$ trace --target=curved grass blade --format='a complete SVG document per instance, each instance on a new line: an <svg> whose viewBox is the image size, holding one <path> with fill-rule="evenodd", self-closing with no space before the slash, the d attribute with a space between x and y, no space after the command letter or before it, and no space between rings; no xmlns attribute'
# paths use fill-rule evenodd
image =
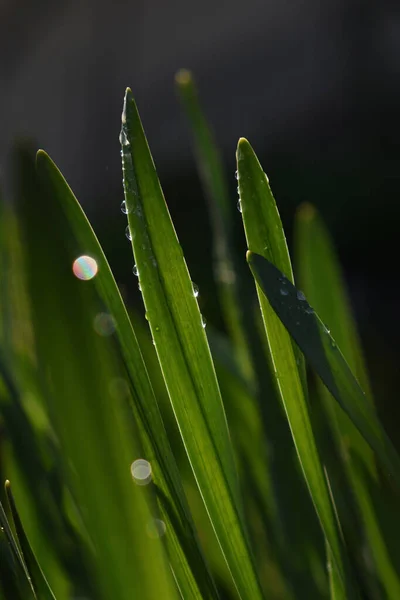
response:
<svg viewBox="0 0 400 600"><path fill-rule="evenodd" d="M138 427L145 458L151 463L154 481L171 503L180 526L180 531L184 531L184 540L179 540L174 530L169 529L166 542L170 555L170 559L179 588L184 590L187 598L217 598L218 594L197 539L197 535L184 493L177 466L170 445L143 358L129 317L109 265L100 245L82 209L62 175L52 161L43 151L38 156L37 166L40 177L52 194L53 199L65 214L69 226L78 240L79 247L91 256L95 256L101 277L95 277L93 283L99 295L116 323L116 333L129 382L131 405ZM169 517L161 504L160 509L166 522L170 522ZM189 551L182 555L181 544Z"/></svg>
<svg viewBox="0 0 400 600"><path fill-rule="evenodd" d="M331 332L341 349L350 367L366 392L365 402L373 402L356 325L353 319L338 262L336 258L332 242L324 225L315 208L310 203L301 206L297 214L296 225L296 245L300 282L309 300ZM334 401L326 387L319 381L318 391L336 439L336 443L342 457L341 468L345 470L360 516L358 535L360 538L360 529L364 530L379 577L388 597L394 600L400 597L400 581L393 562L393 558L386 545L364 473L366 470L373 479L377 481L377 472L373 452L349 418ZM360 545L354 551L360 556Z"/></svg>
<svg viewBox="0 0 400 600"><path fill-rule="evenodd" d="M21 547L22 555L24 558L29 573L31 577L32 584L38 600L55 600L55 597L51 589L33 552L20 519L12 492L10 483L7 479L5 483L5 488L8 501L14 521L17 537Z"/></svg>
<svg viewBox="0 0 400 600"><path fill-rule="evenodd" d="M326 483L311 423L306 393L303 361L299 368L299 352L265 296L257 284L257 290L273 367L281 400L285 409L295 446L308 488L324 533L327 539L342 586L349 598L358 597L351 577L347 557L341 539ZM247 140L242 138L239 142L237 152L239 186L243 219L248 246L252 251L267 256L284 271L287 282L294 280L285 237L277 208L266 176L253 150Z"/></svg>
<svg viewBox="0 0 400 600"><path fill-rule="evenodd" d="M122 400L111 397L110 385L120 371L112 340L97 334L93 326L94 318L102 308L93 279L102 280L102 271L96 272L96 253L84 262L82 271L73 268L74 260L90 251L84 240L75 235L68 218L70 205L53 179L58 173L44 153L39 153L36 168L30 156L22 155L22 187L19 197L19 215L23 226L26 269L37 353L38 374L52 424L62 450L63 469L90 540L86 552L94 577L99 580L99 597L130 600L132 595L149 600L156 597L175 599L175 592L160 541L148 539L145 526L151 518L150 504L144 490L135 485L130 474L131 463L141 453L129 410Z"/></svg>
<svg viewBox="0 0 400 600"><path fill-rule="evenodd" d="M158 356L171 401L190 462L205 505L239 594L243 600L263 598L256 574L243 520L242 509L228 428L214 369L198 306L182 251L172 224L132 94L128 88L125 98L120 139L122 151L125 200L134 253L147 315Z"/></svg>
<svg viewBox="0 0 400 600"><path fill-rule="evenodd" d="M400 487L400 459L389 438L365 398L365 394L353 374L335 341L324 324L305 299L304 295L295 288L275 266L261 256L248 251L248 262L255 278L263 293L287 330L302 350L308 361L372 448L387 471L389 479Z"/></svg>

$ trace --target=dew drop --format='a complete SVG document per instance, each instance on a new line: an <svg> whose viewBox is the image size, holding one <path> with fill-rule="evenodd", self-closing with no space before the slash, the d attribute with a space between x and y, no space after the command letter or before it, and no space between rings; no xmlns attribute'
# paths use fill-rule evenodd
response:
<svg viewBox="0 0 400 600"><path fill-rule="evenodd" d="M125 234L128 240L131 241L132 241L132 237L129 225L128 225L125 230Z"/></svg>
<svg viewBox="0 0 400 600"><path fill-rule="evenodd" d="M237 208L240 213L242 213L242 207L240 199L239 199L237 203Z"/></svg>
<svg viewBox="0 0 400 600"><path fill-rule="evenodd" d="M120 135L119 138L120 144L125 147L130 145L130 144L124 129L121 129Z"/></svg>
<svg viewBox="0 0 400 600"><path fill-rule="evenodd" d="M94 319L93 325L94 329L98 335L105 336L110 336L115 332L116 326L113 316L108 313L102 312L96 315Z"/></svg>
<svg viewBox="0 0 400 600"><path fill-rule="evenodd" d="M151 464L147 460L143 459L137 459L132 463L131 468L131 473L134 480L137 485L143 486L149 484L152 479L152 473Z"/></svg>
<svg viewBox="0 0 400 600"><path fill-rule="evenodd" d="M74 274L78 279L83 280L89 280L93 278L97 274L98 270L98 266L96 260L90 256L82 255L76 259L73 263L72 268Z"/></svg>
<svg viewBox="0 0 400 600"><path fill-rule="evenodd" d="M139 291L142 291L141 285L139 280L138 287Z"/></svg>
<svg viewBox="0 0 400 600"><path fill-rule="evenodd" d="M332 338L331 337L330 342L331 347L335 349L336 347L336 343L334 339Z"/></svg>
<svg viewBox="0 0 400 600"><path fill-rule="evenodd" d="M235 178L237 181L239 177L238 173L238 170L236 170L235 173Z"/></svg>
<svg viewBox="0 0 400 600"><path fill-rule="evenodd" d="M289 292L288 293L288 289L284 288L280 288L280 294L284 296L287 296Z"/></svg>
<svg viewBox="0 0 400 600"><path fill-rule="evenodd" d="M128 209L127 205L125 200L123 200L121 204L121 209L122 213L126 215L127 214L130 212Z"/></svg>
<svg viewBox="0 0 400 600"><path fill-rule="evenodd" d="M146 531L148 536L152 539L156 539L161 537L165 535L166 531L166 525L164 521L159 519L151 519L146 526Z"/></svg>
<svg viewBox="0 0 400 600"><path fill-rule="evenodd" d="M137 277L139 276L139 272L136 264L134 264L132 271L135 276Z"/></svg>
<svg viewBox="0 0 400 600"><path fill-rule="evenodd" d="M156 332L159 332L160 331L160 327L158 326L156 326L155 329Z"/></svg>
<svg viewBox="0 0 400 600"><path fill-rule="evenodd" d="M299 290L297 292L297 296L298 300L302 301L306 301L306 298L303 292Z"/></svg>
<svg viewBox="0 0 400 600"><path fill-rule="evenodd" d="M199 289L197 285L193 282L192 283L193 294L195 298L198 298L199 294Z"/></svg>
<svg viewBox="0 0 400 600"><path fill-rule="evenodd" d="M202 314L201 317L201 323L204 330L206 327L206 320Z"/></svg>
<svg viewBox="0 0 400 600"><path fill-rule="evenodd" d="M312 307L308 305L305 309L304 308L306 314L313 314L314 312L313 308Z"/></svg>

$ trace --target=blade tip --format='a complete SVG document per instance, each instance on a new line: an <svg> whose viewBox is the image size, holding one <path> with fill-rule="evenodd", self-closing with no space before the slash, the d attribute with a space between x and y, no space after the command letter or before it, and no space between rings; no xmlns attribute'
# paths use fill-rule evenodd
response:
<svg viewBox="0 0 400 600"><path fill-rule="evenodd" d="M190 70L185 68L181 68L183 69L179 69L175 75L175 82L180 86L186 86L192 83L193 83L193 78L192 74Z"/></svg>

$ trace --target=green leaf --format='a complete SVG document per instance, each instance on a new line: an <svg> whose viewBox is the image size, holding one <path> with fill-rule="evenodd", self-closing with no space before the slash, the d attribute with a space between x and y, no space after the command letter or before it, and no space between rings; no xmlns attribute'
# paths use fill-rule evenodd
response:
<svg viewBox="0 0 400 600"><path fill-rule="evenodd" d="M339 345L350 367L366 392L366 402L372 402L372 397L357 329L352 315L341 272L329 234L315 208L309 204L301 205L297 214L296 225L296 252L300 281L309 301L329 328L334 338ZM342 460L338 468L346 471L349 488L353 491L353 498L356 502L360 518L357 533L360 539L360 530L364 530L375 565L388 598L400 598L400 582L392 556L386 545L384 536L380 528L376 510L369 491L365 472L377 482L378 477L373 452L348 417L333 399L325 386L320 382L318 390L327 414L327 420L331 425ZM354 552L361 556L359 543ZM354 524L354 519L349 517Z"/></svg>
<svg viewBox="0 0 400 600"><path fill-rule="evenodd" d="M12 586L23 599L37 599L28 570L26 565L20 548L15 538L3 507L0 501L0 544L5 549L5 544L2 542L6 541L8 545L8 552L5 550L6 555L2 560L2 564L0 574L2 578L1 582L3 585ZM7 566L3 561L7 561Z"/></svg>
<svg viewBox="0 0 400 600"><path fill-rule="evenodd" d="M262 256L249 252L248 261L253 274L269 303L287 330L302 350L310 364L373 449L388 472L388 476L396 485L400 485L400 459L393 445L366 399L364 393L329 331L302 294L286 278L284 274Z"/></svg>
<svg viewBox="0 0 400 600"><path fill-rule="evenodd" d="M198 543L197 536L187 504L176 463L173 456L159 409L134 331L108 263L99 243L82 210L62 176L46 154L41 153L38 167L42 176L67 215L69 224L81 246L91 256L95 256L101 277L96 277L93 282L97 292L117 324L116 335L128 377L131 405L139 430L145 458L151 463L154 481L165 497L171 502L175 515L184 534L179 540L175 528L169 529L166 541L174 574L179 587L184 590L187 597L200 598L217 598L218 594ZM165 509L165 505L161 504L160 508L163 518L171 525L170 516ZM182 554L182 543L186 549L186 554Z"/></svg>
<svg viewBox="0 0 400 600"><path fill-rule="evenodd" d="M125 99L120 140L122 149L125 199L134 253L147 316L170 398L190 462L211 521L238 591L243 600L262 598L245 529L233 456L226 419L201 316L182 251L172 224L132 94L128 88Z"/></svg>
<svg viewBox="0 0 400 600"><path fill-rule="evenodd" d="M230 196L227 178L225 174L219 149L216 143L210 126L202 110L193 76L188 70L182 69L177 73L175 78L179 96L190 124L193 137L197 164L202 184L208 201L211 223L213 231L214 269L224 320L235 347L239 369L250 379L254 377L252 361L252 349L250 345L250 338L251 330L254 325L249 323L249 316L243 309L244 303L239 301L245 291L241 266L238 262L234 251L233 226L234 204Z"/></svg>
<svg viewBox="0 0 400 600"><path fill-rule="evenodd" d="M19 516L11 489L10 481L6 481L5 485L6 493L8 501L14 521L16 532L20 545L22 554L32 581L32 584L38 600L55 600L55 597L51 589L33 552Z"/></svg>
<svg viewBox="0 0 400 600"><path fill-rule="evenodd" d="M284 406L298 456L315 508L331 551L341 584L349 598L356 597L355 588L351 579L346 554L343 547L326 483L311 423L306 394L304 366L299 363L299 352L265 296L257 285L258 294L274 371L281 399ZM240 196L243 219L248 246L252 252L257 252L267 257L283 271L288 281L294 281L286 242L278 211L266 176L250 144L243 137L238 143L237 156Z"/></svg>
<svg viewBox="0 0 400 600"><path fill-rule="evenodd" d="M29 156L22 156L22 187L19 197L19 216L23 226L25 258L37 354L38 374L52 423L62 450L63 469L89 538L86 555L103 597L127 600L136 595L150 600L155 597L176 598L160 541L148 538L145 526L153 517L145 490L134 484L130 472L131 462L141 454L135 427L125 397L114 398L111 391L113 381L121 374L122 368L112 339L97 334L93 325L95 317L105 309L95 285L108 287L104 261L89 225L60 174L44 152L39 152L36 169ZM80 262L89 269L80 274L95 276L90 280L81 280L74 276L73 265L77 258L88 254L91 260ZM116 327L120 327L116 315Z"/></svg>

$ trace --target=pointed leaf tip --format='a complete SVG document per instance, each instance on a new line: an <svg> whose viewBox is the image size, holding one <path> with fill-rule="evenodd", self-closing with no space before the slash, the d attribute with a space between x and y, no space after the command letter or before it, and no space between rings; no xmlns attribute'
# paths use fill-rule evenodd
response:
<svg viewBox="0 0 400 600"><path fill-rule="evenodd" d="M299 206L298 211L298 217L304 221L308 222L314 219L316 215L317 212L315 208L312 204L308 202L304 202Z"/></svg>

